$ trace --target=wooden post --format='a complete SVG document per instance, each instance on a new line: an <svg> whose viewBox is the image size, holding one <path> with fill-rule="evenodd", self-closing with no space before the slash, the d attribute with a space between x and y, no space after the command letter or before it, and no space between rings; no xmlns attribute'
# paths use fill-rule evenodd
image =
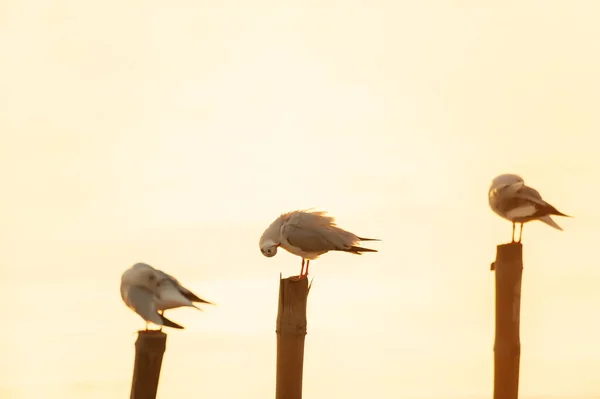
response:
<svg viewBox="0 0 600 399"><path fill-rule="evenodd" d="M513 242L508 244L497 245L496 261L491 265L496 274L495 279L496 300L495 309L494 375L494 399L518 399L519 369L521 345L520 340L520 308L523 261L522 255L523 248L521 243Z"/></svg>
<svg viewBox="0 0 600 399"><path fill-rule="evenodd" d="M302 388L303 366L305 336L307 332L307 319L306 315L307 303L307 298L309 290L308 279L304 277L300 279L295 277L280 279L278 312L276 324L277 345L276 380L276 399L302 399Z"/></svg>
<svg viewBox="0 0 600 399"><path fill-rule="evenodd" d="M166 348L166 340L167 336L164 332L155 330L140 330L135 345L136 350L134 368L131 388L130 399L155 399L156 395L163 356Z"/></svg>

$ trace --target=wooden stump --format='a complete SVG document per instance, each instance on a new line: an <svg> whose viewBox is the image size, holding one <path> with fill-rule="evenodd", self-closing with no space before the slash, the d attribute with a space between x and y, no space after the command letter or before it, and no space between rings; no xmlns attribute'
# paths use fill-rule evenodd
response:
<svg viewBox="0 0 600 399"><path fill-rule="evenodd" d="M305 337L307 333L307 318L306 314L307 304L307 298L309 290L308 279L304 277L300 279L295 277L280 279L279 300L277 320L276 324L277 344L276 385L276 399L302 399L302 386Z"/></svg>
<svg viewBox="0 0 600 399"><path fill-rule="evenodd" d="M156 395L161 368L163 355L165 351L167 335L163 331L147 330L140 330L135 345L136 350L134 368L131 388L130 399L155 399Z"/></svg>
<svg viewBox="0 0 600 399"><path fill-rule="evenodd" d="M496 292L495 315L494 373L494 399L518 399L519 373L521 344L520 343L520 309L523 262L522 254L523 248L521 243L514 242L497 246L496 260L492 266L495 271L495 288Z"/></svg>

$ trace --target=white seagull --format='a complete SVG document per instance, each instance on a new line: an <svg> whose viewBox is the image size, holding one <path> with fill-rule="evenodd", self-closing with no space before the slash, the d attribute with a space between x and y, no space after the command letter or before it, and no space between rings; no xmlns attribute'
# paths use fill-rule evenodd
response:
<svg viewBox="0 0 600 399"><path fill-rule="evenodd" d="M146 321L146 332L148 329L148 323L151 322L160 326L166 326L178 329L183 329L182 326L171 321L158 313L156 305L157 279L156 271L152 268L144 264L136 264L124 272L122 276L120 289L122 299L126 305Z"/></svg>
<svg viewBox="0 0 600 399"><path fill-rule="evenodd" d="M165 326L182 329L181 325L175 323L164 317L164 311L172 308L189 306L201 310L193 302L213 304L195 295L195 294L185 288L173 277L144 263L137 263L123 273L121 284L121 296L126 305L140 315L146 322L146 330L148 330L148 321L160 326Z"/></svg>
<svg viewBox="0 0 600 399"><path fill-rule="evenodd" d="M287 251L302 258L301 272L298 278L308 275L309 262L330 251L342 251L360 255L364 252L378 252L374 250L357 246L360 241L380 241L379 239L363 238L337 227L333 217L328 216L322 211L296 210L281 215L265 230L259 241L259 246L263 255L267 257L275 256L280 246ZM306 270L303 269L306 263Z"/></svg>
<svg viewBox="0 0 600 399"><path fill-rule="evenodd" d="M554 206L543 200L538 191L525 185L523 178L515 174L503 174L496 177L491 184L488 193L490 207L498 215L512 222L512 242L515 242L515 224L520 222L520 227L519 240L516 242L521 242L523 226L524 223L535 220L541 221L554 228L562 231L562 228L552 219L550 215L554 215L568 217L572 217L557 210Z"/></svg>

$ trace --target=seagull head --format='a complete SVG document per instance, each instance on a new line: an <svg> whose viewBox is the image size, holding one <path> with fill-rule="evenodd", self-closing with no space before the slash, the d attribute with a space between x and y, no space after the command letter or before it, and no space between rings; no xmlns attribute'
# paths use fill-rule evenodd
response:
<svg viewBox="0 0 600 399"><path fill-rule="evenodd" d="M281 244L277 243L270 239L267 239L263 241L261 239L260 248L261 252L264 256L268 257L272 257L276 255L277 253L277 249L280 245Z"/></svg>
<svg viewBox="0 0 600 399"><path fill-rule="evenodd" d="M263 233L259 241L259 246L262 254L267 257L271 257L275 256L277 252L277 248L281 245L281 230L284 223L284 219L285 215L281 215L271 223Z"/></svg>
<svg viewBox="0 0 600 399"><path fill-rule="evenodd" d="M524 182L523 178L518 175L514 174L502 174L493 179L489 189L489 194L492 195L496 193L501 190L509 188L512 190L516 191L524 186Z"/></svg>

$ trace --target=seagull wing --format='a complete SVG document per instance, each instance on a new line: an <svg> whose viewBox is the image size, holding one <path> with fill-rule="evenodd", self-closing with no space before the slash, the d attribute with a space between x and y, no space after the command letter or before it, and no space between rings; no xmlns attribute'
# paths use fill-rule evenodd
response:
<svg viewBox="0 0 600 399"><path fill-rule="evenodd" d="M199 297L188 289L182 286L180 282L174 277L162 271L158 270L159 280L167 280L187 299L193 302L196 302L208 304L214 304L210 302L203 299Z"/></svg>
<svg viewBox="0 0 600 399"><path fill-rule="evenodd" d="M282 228L281 232L282 234L282 241L286 240L293 246L301 249L302 251L312 253L323 252L338 249L336 245L335 245L326 238L323 233L323 229L318 227L308 228L299 227L299 226L291 224L285 224Z"/></svg>

